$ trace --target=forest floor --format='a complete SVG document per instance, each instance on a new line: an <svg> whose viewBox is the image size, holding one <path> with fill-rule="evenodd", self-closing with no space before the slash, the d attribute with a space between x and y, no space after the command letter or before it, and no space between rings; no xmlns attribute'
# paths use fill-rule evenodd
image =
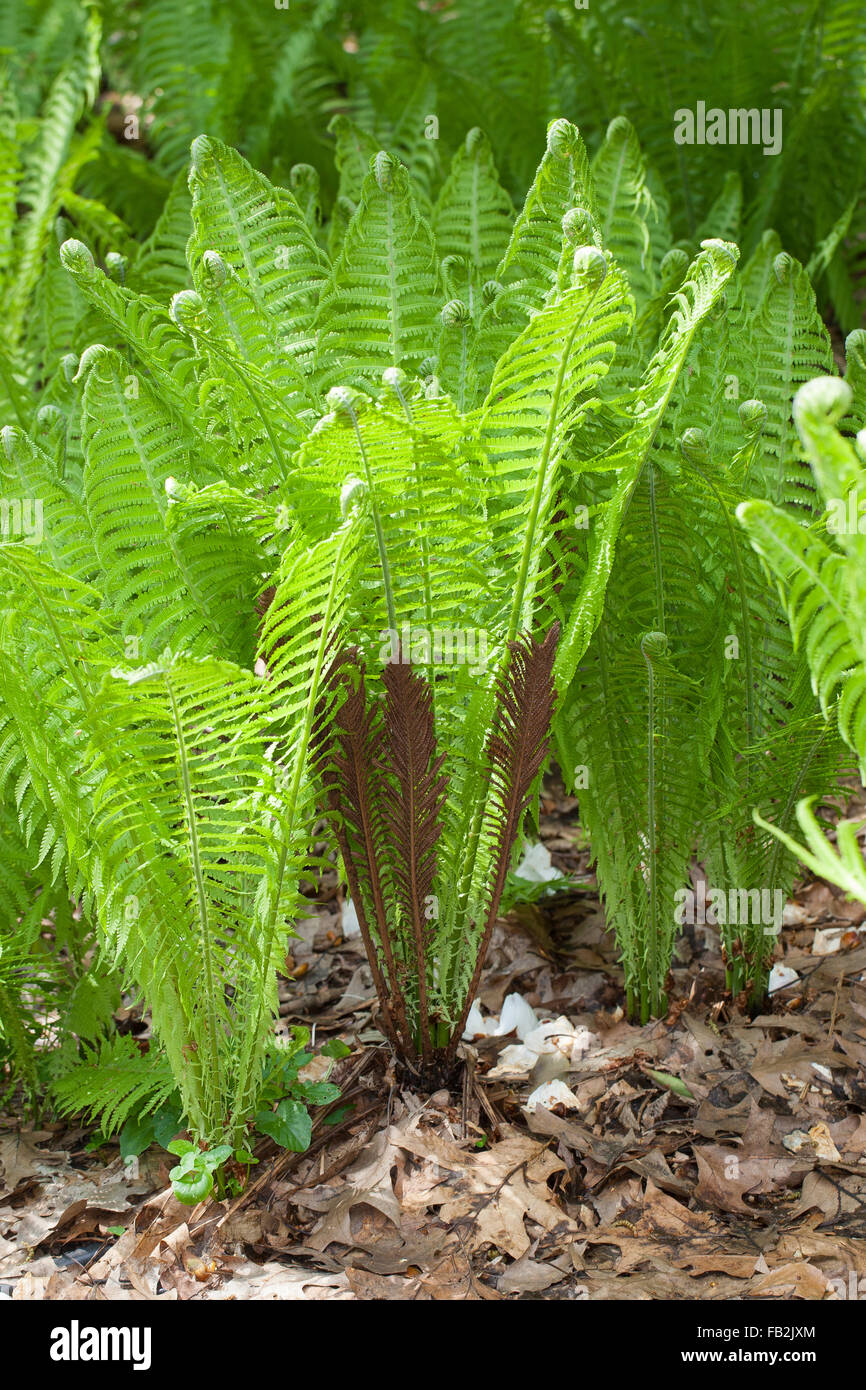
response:
<svg viewBox="0 0 866 1390"><path fill-rule="evenodd" d="M360 939L343 937L336 877L327 877L291 951L295 979L282 985L281 1021L315 1026L317 1042L340 1036L353 1050L332 1072L350 1109L335 1125L315 1119L312 1146L303 1156L276 1149L265 1139L247 1192L225 1205L181 1206L168 1187L170 1156L155 1148L125 1166L115 1144L90 1151L88 1131L57 1124L32 1133L10 1121L0 1126L0 1293L17 1300L358 1299L845 1299L866 1286L866 911L821 881L806 879L787 907L778 953L797 979L773 994L764 1013L750 1018L726 995L718 935L714 928L687 928L677 948L669 1018L637 1028L623 1018L622 975L587 866L574 802L549 785L540 834L556 868L577 879L574 889L519 907L497 926L479 996L485 1022L516 994L542 1019L559 1021L539 1053L513 1035L481 1036L464 1048L465 1066L456 1089L422 1097L400 1083L375 1026L375 1001ZM561 1096L553 1108L525 1103L547 1081Z"/></svg>

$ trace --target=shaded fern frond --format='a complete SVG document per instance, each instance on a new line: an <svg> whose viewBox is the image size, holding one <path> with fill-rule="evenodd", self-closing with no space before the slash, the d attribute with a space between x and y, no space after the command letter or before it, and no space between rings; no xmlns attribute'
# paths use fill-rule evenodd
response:
<svg viewBox="0 0 866 1390"><path fill-rule="evenodd" d="M170 1099L176 1089L174 1078L166 1060L150 1050L143 1053L130 1035L117 1035L100 1046L87 1051L79 1064L53 1083L52 1094L59 1113L66 1116L82 1115L91 1122L98 1122L103 1136L108 1139L118 1132L129 1118L152 1114Z"/></svg>

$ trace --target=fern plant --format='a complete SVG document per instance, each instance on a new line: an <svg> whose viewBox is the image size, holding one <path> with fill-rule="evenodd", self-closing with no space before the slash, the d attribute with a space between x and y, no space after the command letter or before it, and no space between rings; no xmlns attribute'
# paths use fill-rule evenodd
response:
<svg viewBox="0 0 866 1390"><path fill-rule="evenodd" d="M736 278L732 256L726 287L702 324L688 324L681 298L662 335L663 351L641 371L646 338L687 260L677 248L666 249L665 199L657 183L651 195L647 170L627 122L617 120L596 162L596 223L623 261L642 312L630 351L618 354L605 385L606 400L586 437L573 440L576 465L567 514L576 520L567 544L588 554L600 519L617 527L618 541L602 621L557 716L557 749L564 776L578 793L607 909L622 947L630 1009L644 1019L665 1012L665 980L677 931L699 905L689 866L699 847L724 943L730 989L761 996L785 895L792 885L796 861L770 835L755 833L753 806L792 824L797 797L826 789L838 767L838 749L816 710L803 660L793 650L779 606L738 534L733 509L745 494L769 495L789 506L811 506L810 478L793 439L789 402L796 385L833 360L805 273L769 239ZM616 181L607 177L610 166L626 172Z"/></svg>
<svg viewBox="0 0 866 1390"><path fill-rule="evenodd" d="M0 560L14 594L28 593L44 614L45 638L14 667L22 696L10 710L29 757L44 757L44 728L36 711L48 696L59 744L52 765L43 769L40 790L70 857L80 865L96 904L102 932L149 1004L190 1124L202 1141L237 1146L257 1103L263 1049L270 1032L287 918L299 909L298 880L304 868L313 805L305 764L325 652L339 589L339 555L332 547L308 558L320 581L305 592L309 608L302 616L296 569L280 583L275 613L293 605L270 681L264 682L227 659L167 655L143 668L111 667L111 646L118 643L119 630L93 614L103 599L97 590L39 562L13 542L4 544ZM310 618L318 619L320 638L310 648ZM279 757L271 747L276 732L282 733Z"/></svg>
<svg viewBox="0 0 866 1390"><path fill-rule="evenodd" d="M859 392L861 336L858 332L848 340L850 381L824 376L801 386L794 401L794 417L824 511L813 518L801 519L765 500L744 501L736 512L755 549L776 582L794 640L807 660L814 690L826 718L834 717L843 740L855 755L862 779L866 765L866 656L864 649L864 530L862 507L866 474L864 469L863 400ZM756 815L756 823L819 874L865 901L863 867L853 824L842 822L836 827L838 851L834 851L813 809L814 798L804 798L796 808L799 828L806 838L805 846L796 841L785 824L770 823Z"/></svg>
<svg viewBox="0 0 866 1390"><path fill-rule="evenodd" d="M35 438L12 426L5 434L8 490L31 501L40 519L40 535L8 534L0 548L4 592L2 713L27 805L35 816L56 871L89 893L106 942L147 1001L190 1127L203 1144L236 1147L257 1109L287 925L298 909L315 809L308 754L328 650L350 585L355 532L350 524L281 558L273 517L262 503L280 470L297 416L255 361L255 344L227 336L219 313L230 314L248 290L190 254L214 317L207 331L184 333L158 304L102 276L84 246L73 241L62 254L105 326L124 335L137 356L126 359L102 344L87 349L76 372L59 371L49 430ZM222 171L214 160L196 174L196 224L218 239ZM306 299L310 289L303 257L263 300L266 313ZM276 582L267 628L268 676L257 676L256 594L266 579ZM273 191L273 226L293 237L301 214ZM282 340L253 320L260 352L284 352ZM23 609L40 617L23 639L18 617ZM257 208L246 217L252 236L265 237ZM247 195L238 185L236 161L232 208ZM250 243L232 249L242 261Z"/></svg>
<svg viewBox="0 0 866 1390"><path fill-rule="evenodd" d="M53 1096L60 1114L78 1115L99 1123L100 1133L107 1139L132 1124L140 1130L148 1120L158 1127L163 1120L166 1127L158 1133L166 1145L180 1130L180 1106L172 1103L177 1097L175 1078L165 1057L148 1052L144 1056L133 1038L129 1034L113 1036L96 1048L85 1049L81 1064L56 1081L53 1087ZM122 1156L133 1155L135 1145L121 1142Z"/></svg>
<svg viewBox="0 0 866 1390"><path fill-rule="evenodd" d="M283 941L297 911L318 810L332 817L366 939L386 1033L416 1071L449 1064L466 1019L524 815L546 758L553 705L558 757L579 788L635 1011L660 1012L676 922L673 909L697 841L726 880L750 889L765 860L743 838L746 809L792 804L826 768L806 747L818 728L777 608L768 603L731 519L733 503L753 488L791 506L809 490L788 422L785 392L828 360L806 277L771 239L761 243L736 287L737 247L719 238L673 247L668 199L627 121L615 119L593 161L575 127L559 119L516 217L484 136L473 130L459 145L438 191L431 161L371 149L355 126L337 125L342 212L321 227L316 177L303 168L274 184L213 135L195 138L187 185L176 180L158 225L138 249L103 219L92 251L77 237L59 247L69 317L38 398L5 433L9 494L40 503L41 534L5 537L0 712L22 817L72 891L87 890L104 938L146 998L189 1125L211 1149L238 1148L259 1104ZM764 933L751 942L728 936L733 986L762 978ZM751 654L735 674L716 639L721 611ZM793 774L777 751L789 723L803 732L804 768ZM737 194L728 186L711 213L725 231L736 222ZM16 619L23 609L40 615L23 639Z"/></svg>
<svg viewBox="0 0 866 1390"><path fill-rule="evenodd" d="M578 252L560 287L527 324L525 311L515 319L507 349L491 367L483 333L485 302L476 278L490 267L472 260L488 237L479 232L504 205L487 163L487 181L475 180L462 242L457 233L466 196L464 160L484 157L484 143L473 135L455 162L454 179L439 206L439 222L448 228L445 275L466 273L466 301L451 301L439 317L433 232L422 219L404 168L392 156L376 154L322 300L318 369L327 386L339 360L343 377L366 385L388 359L378 400L339 385L330 391L331 410L303 443L285 500L295 526L313 535L334 526L336 496L365 529L359 590L347 611L343 635L357 647L353 660L339 664L333 679L349 687L323 755L329 802L340 818L340 840L389 1035L409 1063L429 1068L453 1055L474 992L527 801L544 758L554 696L552 674L558 624L540 611L551 586L545 551L550 540L563 443L580 412L581 398L607 370L616 334L630 318L623 276L592 246ZM469 368L473 345L465 333L454 401L434 374L428 386L411 378L464 311L470 331L477 319L479 350ZM551 129L547 159L559 160L564 195L579 188L586 161L577 131L560 121ZM526 221L517 223L511 238L526 238ZM370 668L384 664L381 686Z"/></svg>
<svg viewBox="0 0 866 1390"><path fill-rule="evenodd" d="M493 921L522 812L542 759L552 699L553 619L563 619L566 659L574 661L576 618L550 609L538 641L539 607L554 590L547 558L563 448L631 315L625 279L593 246L574 255L536 190L506 247L477 230L506 207L481 137L472 136L437 211L448 240L446 276L465 260L478 341L458 395L467 415L436 387L409 383L404 373L426 368L449 329L436 245L398 160L376 155L333 265L320 248L291 192L273 187L212 138L195 141L191 174L190 289L175 293L169 312L143 292L102 274L81 242L67 241L60 255L82 299L132 355L96 344L59 373L45 440L7 432L7 452L21 492L43 503L44 547L11 541L3 549L10 615L27 592L45 616L51 635L35 661L19 648L8 664L4 699L59 858L79 867L97 903L102 927L150 1004L191 1124L209 1143L233 1142L253 1107L282 930L293 903L316 786L307 763L312 741L326 748L321 699L326 697L325 656L334 635L357 640L365 657L405 620L491 639L477 669L455 665L444 680L429 653L430 717L451 754L447 876L440 939L441 1003L412 1035L421 1051L455 1044ZM539 179L555 188L562 210L581 196L588 165L577 131L560 122L553 127ZM499 250L514 304L495 321L491 296L476 291ZM49 760L32 714L37 694L51 707L57 738ZM455 235L467 188L475 199L465 259ZM365 412L352 392L377 380L385 367L385 393ZM512 766L504 750L530 709L524 754ZM254 597L264 590L272 597L257 645ZM486 161L487 179L465 179L464 160ZM587 605L597 607L604 568L587 581ZM424 558L419 572L396 564L395 550ZM332 412L310 429L330 387ZM231 1022L242 1014L253 1021L241 1040ZM257 653L267 676L250 673Z"/></svg>
<svg viewBox="0 0 866 1390"><path fill-rule="evenodd" d="M332 316L318 370L328 386L338 354L345 377L364 383L365 393L332 386L329 412L311 431L284 494L292 525L313 536L335 525L335 498L342 489L344 509L365 519L364 579L347 610L344 633L354 649L334 677L347 693L323 756L330 803L339 816L341 847L381 1003L384 1026L404 1057L429 1076L454 1053L476 986L520 823L544 756L555 691L566 692L601 614L619 524L695 332L719 296L735 265L732 247L709 243L686 273L681 306L644 378L646 413L615 463L618 490L586 554L563 544L558 531L569 486L586 466L571 449L576 438L594 439L603 386L621 347L628 358L635 299L612 253L594 244L596 194L588 160L577 130L560 120L551 126L546 152L491 282L478 283L490 264L474 267L483 227L495 227L503 204L500 192L484 177L474 180L468 209L462 173L467 159L486 160L484 143L473 135L458 154L450 190L456 208L439 203L439 224L448 228L444 291L463 288L442 310L439 352L421 363L418 324L431 323L431 237L403 169L386 155L375 155L334 269L335 295L324 290L321 313ZM442 660L442 636L463 641L463 657ZM364 320L350 288L363 266ZM390 356L377 398L369 397L373 373Z"/></svg>

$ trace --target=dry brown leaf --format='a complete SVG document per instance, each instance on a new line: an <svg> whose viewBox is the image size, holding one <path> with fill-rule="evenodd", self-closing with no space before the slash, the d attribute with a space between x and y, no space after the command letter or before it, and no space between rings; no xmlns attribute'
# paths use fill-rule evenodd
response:
<svg viewBox="0 0 866 1390"><path fill-rule="evenodd" d="M54 1151L37 1146L54 1137L53 1130L25 1132L15 1130L0 1135L0 1174L2 1181L0 1192L11 1193L25 1178L36 1177L42 1179L54 1177L70 1169L69 1154L62 1150Z"/></svg>
<svg viewBox="0 0 866 1390"><path fill-rule="evenodd" d="M389 1133L381 1132L364 1151L357 1162L345 1173L342 1187L330 1202L322 1221L306 1242L311 1249L323 1251L334 1242L350 1247L356 1244L350 1221L352 1209L361 1204L374 1208L399 1228L401 1216L400 1207L395 1197L390 1174L394 1159Z"/></svg>
<svg viewBox="0 0 866 1390"><path fill-rule="evenodd" d="M385 1276L358 1269L350 1266L346 1271L349 1286L359 1300L393 1300L402 1301L429 1300L431 1295L422 1289L420 1277Z"/></svg>
<svg viewBox="0 0 866 1390"><path fill-rule="evenodd" d="M498 1280L499 1291L506 1294L530 1292L541 1292L567 1278L570 1272L567 1267L560 1269L556 1265L534 1258L534 1252L538 1245L535 1241L528 1251L509 1266Z"/></svg>
<svg viewBox="0 0 866 1390"><path fill-rule="evenodd" d="M513 1127L504 1127L502 1140L487 1150L468 1150L412 1125L392 1129L393 1142L422 1159L432 1160L446 1169L446 1181L432 1190L431 1199L440 1205L440 1217L447 1225L458 1221L468 1226L473 1249L487 1242L518 1259L531 1245L524 1221L528 1217L548 1232L566 1220L546 1183L553 1174L566 1170L566 1164L540 1144Z"/></svg>
<svg viewBox="0 0 866 1390"><path fill-rule="evenodd" d="M818 1080L814 1069L816 1064L832 1068L846 1068L850 1065L841 1054L828 1045L821 1046L798 1037L793 1037L776 1043L764 1040L749 1068L751 1074L767 1092L778 1097L787 1098L791 1095L791 1087L783 1080L784 1076L794 1077L806 1084Z"/></svg>
<svg viewBox="0 0 866 1390"><path fill-rule="evenodd" d="M736 1148L717 1145L705 1145L695 1150L698 1169L698 1182L694 1196L708 1206L735 1213L749 1212L750 1208L743 1200L744 1194L754 1195L771 1193L786 1186L795 1173L803 1174L810 1165L810 1156L790 1155L762 1157Z"/></svg>
<svg viewBox="0 0 866 1390"><path fill-rule="evenodd" d="M211 1293L210 1297L215 1300L256 1301L319 1301L325 1299L351 1300L355 1298L345 1271L335 1274L321 1273L313 1270L270 1262L264 1265L257 1265L249 1262L237 1268L229 1279Z"/></svg>
<svg viewBox="0 0 866 1390"><path fill-rule="evenodd" d="M820 1270L815 1266L806 1262L792 1262L780 1266L753 1280L749 1291L752 1296L778 1298L794 1297L811 1300L821 1300L832 1291L832 1286Z"/></svg>

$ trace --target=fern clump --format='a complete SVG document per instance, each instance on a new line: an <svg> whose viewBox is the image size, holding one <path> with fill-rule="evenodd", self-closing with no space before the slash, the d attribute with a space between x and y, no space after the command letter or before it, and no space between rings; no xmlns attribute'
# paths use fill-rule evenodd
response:
<svg viewBox="0 0 866 1390"><path fill-rule="evenodd" d="M695 851L721 891L776 893L790 885L795 861L770 834L756 836L752 808L787 825L798 797L826 785L838 757L778 603L733 517L744 496L766 497L789 516L814 508L814 486L790 419L790 394L832 360L807 273L769 236L747 258L711 225L675 244L669 196L626 117L616 117L591 158L575 125L555 119L517 213L485 134L471 129L443 169L398 138L389 152L345 118L334 123L340 191L328 226L321 219L321 181L306 163L274 182L212 133L194 138L187 178L176 176L158 224L139 246L106 221L59 246L68 313L61 351L39 368L39 401L25 400L3 435L8 492L37 504L38 533L21 518L1 542L0 711L22 832L38 834L56 880L92 904L105 950L145 999L189 1141L179 1139L177 1181L192 1198L209 1191L217 1153L240 1154L251 1125L297 1137L307 1093L274 1095L267 1064L286 938L304 909L319 819L340 849L379 995L382 1029L416 1075L432 1081L454 1060L514 855L552 745L589 833L603 897L621 948L630 1010L644 1019L664 1011L667 975ZM774 937L763 921L722 921L731 989L761 993ZM729 181L707 215L726 234L738 226L739 192ZM170 101L154 125L166 175L177 166ZM148 1115L149 1093L132 1088L126 1114L108 1113L108 1128ZM86 1087L64 1076L57 1091L66 1107L82 1104ZM20 612L39 617L21 636Z"/></svg>
<svg viewBox="0 0 866 1390"><path fill-rule="evenodd" d="M41 546L11 535L2 543L6 665L3 712L58 870L65 869L70 888L83 882L95 906L105 943L148 1002L188 1123L204 1143L237 1145L260 1099L263 1054L276 1008L276 975L289 922L299 910L316 801L307 758L327 659L350 581L351 527L281 557L274 499L263 509L270 479L280 476L298 417L265 373L271 348L286 361L280 318L309 300L306 263L262 289L261 314L250 319L260 357L224 330L220 314L231 314L231 263L214 250L190 261L201 288L190 316L104 277L87 248L73 240L63 247L63 262L109 332L120 330L130 356L112 346L90 345L74 368L59 366L51 433L6 431L6 458L15 494L35 498L42 524ZM203 236L218 246L225 206L223 172L209 147L200 148L193 180L193 217ZM258 650L256 594L274 576L277 589L269 620L280 641L265 679L253 673ZM228 199L235 212L255 178L241 159L225 151L236 177ZM273 217L281 235L293 235L301 215L273 190ZM32 603L41 617L27 640L15 636L15 615ZM270 231L257 226L244 249Z"/></svg>

